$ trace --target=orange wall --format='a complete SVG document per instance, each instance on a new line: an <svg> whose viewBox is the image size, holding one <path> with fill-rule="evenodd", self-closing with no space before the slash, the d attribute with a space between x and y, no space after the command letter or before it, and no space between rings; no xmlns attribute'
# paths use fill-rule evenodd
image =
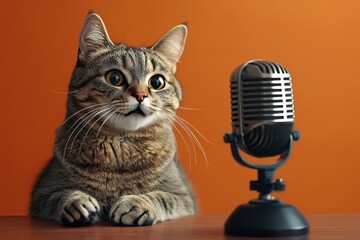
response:
<svg viewBox="0 0 360 240"><path fill-rule="evenodd" d="M236 0L218 1L159 1L84 1L63 0L53 1L8 1L0 2L1 42L1 116L0 159L1 163L0 184L0 215L26 215L32 186L37 176L52 154L55 130L64 119L66 95L58 92L65 92L76 59L78 35L89 8L103 16L112 40L138 46L154 44L159 37L176 24L186 21L189 27L189 35L184 54L178 67L178 76L184 88L183 106L202 109L198 111L180 110L179 115L197 127L214 145L209 144L200 138L208 157L208 166L198 150L196 163L192 152L191 167L186 148L179 137L181 160L185 166L196 190L202 213L229 213L239 204L255 197L256 193L248 191L248 181L256 176L255 171L242 167L233 160L229 147L222 142L223 133L230 131L229 77L234 68L250 59L261 58L278 62L287 67L292 73L295 98L296 126L302 133L303 139L296 143L291 159L276 175L286 180L288 191L276 194L287 202L294 204L305 213L360 213L359 109L360 99L359 61L360 57L360 1L242 1Z"/></svg>

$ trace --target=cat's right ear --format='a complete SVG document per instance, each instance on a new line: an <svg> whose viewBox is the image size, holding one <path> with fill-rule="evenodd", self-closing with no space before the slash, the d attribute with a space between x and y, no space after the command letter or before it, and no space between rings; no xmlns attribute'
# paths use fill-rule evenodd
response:
<svg viewBox="0 0 360 240"><path fill-rule="evenodd" d="M95 54L95 53L108 48L115 45L110 39L104 24L100 16L95 13L90 13L87 17L83 26L80 37L79 46L79 53L78 57L80 62L84 63Z"/></svg>

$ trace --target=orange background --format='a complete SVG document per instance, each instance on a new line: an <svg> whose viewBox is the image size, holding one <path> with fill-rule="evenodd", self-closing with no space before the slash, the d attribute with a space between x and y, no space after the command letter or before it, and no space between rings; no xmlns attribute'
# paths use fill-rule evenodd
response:
<svg viewBox="0 0 360 240"><path fill-rule="evenodd" d="M302 140L296 143L290 161L277 172L276 176L284 178L287 183L287 191L275 195L294 205L305 213L360 213L359 111L360 95L359 63L360 59L360 1L241 1L237 0L215 1L159 1L72 1L4 1L0 2L1 90L1 132L0 215L27 215L30 192L35 179L52 155L55 131L64 119L66 95L67 87L76 59L78 38L85 17L90 9L102 15L112 40L136 46L151 45L173 26L184 21L188 23L189 33L185 51L176 73L184 88L184 100L182 106L200 109L199 111L180 110L179 115L197 127L214 145L209 144L198 136L208 156L208 166L198 149L196 164L193 149L191 165L185 145L179 137L181 160L193 184L200 202L200 208L202 213L229 213L239 204L256 197L256 193L248 191L248 181L256 177L256 172L241 166L234 161L228 145L222 142L223 133L231 131L229 85L230 74L237 66L251 59L261 58L281 63L292 73L296 113L295 127L302 132Z"/></svg>

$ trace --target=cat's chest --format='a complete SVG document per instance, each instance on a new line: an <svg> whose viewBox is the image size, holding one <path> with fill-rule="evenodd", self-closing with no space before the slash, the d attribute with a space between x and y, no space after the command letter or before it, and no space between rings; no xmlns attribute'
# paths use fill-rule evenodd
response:
<svg viewBox="0 0 360 240"><path fill-rule="evenodd" d="M99 171L92 174L92 178L91 180L85 176L79 177L77 180L83 191L90 193L93 196L101 203L105 205L111 205L115 203L121 196L126 195L135 195L151 191L162 181L163 175L160 175L143 172L134 172L130 174L125 172L113 172Z"/></svg>
<svg viewBox="0 0 360 240"><path fill-rule="evenodd" d="M111 201L119 196L127 194L136 194L149 191L153 188L163 179L165 168L173 160L175 153L174 141L170 138L166 140L162 139L114 137L103 137L92 138L84 144L81 151L76 154L70 152L69 157L64 159L64 166L75 178L76 184L82 186L87 192L91 191L95 195L107 202Z"/></svg>
<svg viewBox="0 0 360 240"><path fill-rule="evenodd" d="M161 144L154 141L150 142L141 140L135 141L127 139L109 139L103 138L96 146L91 156L87 156L89 162L92 162L91 166L99 166L95 169L90 167L82 169L84 176L80 180L87 191L91 191L94 196L105 204L113 204L120 196L125 195L139 194L151 191L164 179L164 171L166 167L172 159L173 151L170 144Z"/></svg>
<svg viewBox="0 0 360 240"><path fill-rule="evenodd" d="M121 172L130 172L159 167L171 159L175 151L172 141L165 141L154 138L155 139L143 138L109 137L101 137L91 143L91 148L81 154L79 161L85 161L92 164L97 164L100 168L104 168Z"/></svg>
<svg viewBox="0 0 360 240"><path fill-rule="evenodd" d="M59 136L57 142L55 151L58 158L63 162L65 166L69 165L76 166L80 168L90 168L109 171L124 171L128 172L151 168L155 168L160 166L171 159L175 154L175 140L172 134L164 135L164 137L149 136L143 137L133 137L104 135L100 136L89 133L85 139L77 138L70 144L72 145L66 143L67 136Z"/></svg>

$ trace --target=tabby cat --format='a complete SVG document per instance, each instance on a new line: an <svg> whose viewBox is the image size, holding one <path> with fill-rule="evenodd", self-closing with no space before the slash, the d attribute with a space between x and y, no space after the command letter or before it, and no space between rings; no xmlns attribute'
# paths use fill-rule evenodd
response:
<svg viewBox="0 0 360 240"><path fill-rule="evenodd" d="M176 141L171 127L182 97L182 91L179 83L175 77L176 65L183 51L187 34L187 28L184 24L176 26L167 33L152 47L135 48L113 43L109 37L102 19L94 12L87 16L80 37L78 60L69 85L66 120L57 130L54 156L39 178L33 190L30 211L31 216L57 220L68 226L82 226L106 219L120 225L152 225L159 222L195 213L195 202L189 185L176 159Z"/></svg>

